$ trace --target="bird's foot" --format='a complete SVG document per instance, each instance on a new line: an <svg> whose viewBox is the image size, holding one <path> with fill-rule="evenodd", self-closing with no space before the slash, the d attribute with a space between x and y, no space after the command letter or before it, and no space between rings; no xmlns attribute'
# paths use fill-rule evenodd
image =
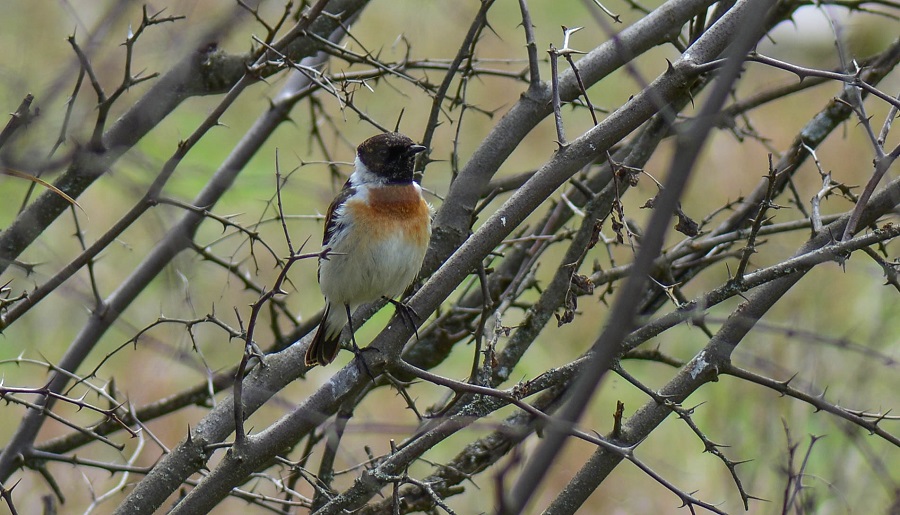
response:
<svg viewBox="0 0 900 515"><path fill-rule="evenodd" d="M393 304L400 316L400 317L407 326L413 329L417 340L419 339L416 321L421 321L421 318L417 312L409 305L391 298L384 297L389 303Z"/></svg>

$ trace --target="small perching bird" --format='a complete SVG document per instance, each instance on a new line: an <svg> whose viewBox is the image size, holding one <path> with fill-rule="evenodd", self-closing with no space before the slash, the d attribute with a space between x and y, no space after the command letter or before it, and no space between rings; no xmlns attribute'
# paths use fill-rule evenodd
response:
<svg viewBox="0 0 900 515"><path fill-rule="evenodd" d="M331 251L319 260L318 280L326 301L325 314L305 356L306 366L325 365L333 361L338 351L341 332L358 306L384 297L393 302L415 279L422 265L431 235L431 209L424 199L420 187L413 179L415 156L426 149L403 134L392 132L371 137L358 146L354 171L329 207L326 218L323 245ZM355 353L359 353L351 325L350 330Z"/></svg>

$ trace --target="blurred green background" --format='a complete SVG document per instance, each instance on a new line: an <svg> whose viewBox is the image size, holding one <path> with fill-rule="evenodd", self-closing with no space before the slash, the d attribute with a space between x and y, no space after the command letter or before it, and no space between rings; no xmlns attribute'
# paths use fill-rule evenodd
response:
<svg viewBox="0 0 900 515"><path fill-rule="evenodd" d="M828 387L828 399L843 406L876 411L897 407L898 294L884 285L879 267L860 256L845 265L826 264L811 272L738 348L736 364L782 380L799 371L796 387L813 393ZM779 513L785 481L786 425L802 456L812 435L828 435L813 446L804 480L819 513L882 513L895 497L900 474L899 450L809 406L727 377L690 397L698 425L733 460L753 460L737 468L748 492L768 500L752 502L750 513ZM125 33L139 22L142 3L82 0L66 2L6 2L0 26L0 107L11 113L27 92L34 94L41 113L6 152L22 164L44 157L58 134L79 66L66 37L72 34L85 49L104 87L112 91L122 78ZM307 135L316 124L345 174L356 144L377 131L331 97L321 95L324 116L313 117L308 103L301 103L250 163L214 212L247 226L253 224L281 256L288 254L273 209L275 159L289 179L283 191L293 241L319 250L322 214L341 182L331 175L322 151ZM767 152L784 150L798 130L841 89L840 84L827 84L749 113L755 128L767 141L738 141L725 131L713 136L682 204L695 219L751 190L766 172ZM143 405L204 380L206 374L238 363L243 345L210 326L196 325L192 339L182 326L158 326L141 337L138 344L114 354L97 373L96 384L112 378L133 404ZM80 371L85 373L159 317L191 319L213 312L236 328L235 306L245 319L255 296L220 269L185 252L122 316ZM364 47L386 60L413 58L453 59L479 3L375 0L366 9L345 45L358 52ZM78 215L88 242L102 234L139 199L167 159L221 98L190 98L77 200L85 211ZM0 337L0 375L7 386L41 386L47 368L24 360L57 361L87 318L94 294L83 270ZM264 29L234 3L213 0L148 3L148 10L188 18L148 29L136 46L134 70L163 73L188 50L216 39L228 52L246 52ZM730 512L744 511L724 464L706 453L684 423L672 417L637 450L638 456L676 485ZM248 90L179 166L164 194L190 202L279 89L286 75L280 74ZM390 439L403 440L418 422L394 391L382 389L355 411L336 470L365 461L365 445L376 455L388 452ZM589 347L606 321L607 305L582 299L576 324L547 328L513 378L528 379L550 367L565 364ZM182 214L177 207L157 206L102 254L94 269L102 297L113 291ZM672 513L679 507L677 498L629 464L622 464L592 497L583 513ZM821 12L804 7L793 24L783 23L759 51L804 66L827 68L838 64L832 36ZM423 132L432 100L403 81L355 86L354 103L381 124L392 127L404 108L400 129L418 140ZM462 164L526 87L508 78L481 76L469 82L466 100L495 115L468 111L459 134L459 159ZM550 75L544 49L561 43L560 25L587 27L573 37L573 47L587 51L610 38L592 21L583 2L531 1L530 5L545 79ZM71 215L61 217L20 259L40 264L30 276L11 268L1 281L17 293L40 285L80 251ZM525 69L525 50L517 2L498 1L477 52L484 66L516 72ZM819 161L840 182L863 185L871 173L872 151L854 120L818 150ZM270 256L220 224L208 220L197 239L219 255L241 261L259 284L271 285L277 273ZM78 513L120 480L101 470L48 464L68 498L60 513ZM853 56L864 57L887 46L898 33L896 19L836 10ZM603 433L609 432L616 400L623 400L628 416L648 400L620 378L610 375L582 426ZM453 172L450 158L457 126L445 119L435 138L423 186L433 193L428 200L438 209ZM498 176L517 174L541 166L555 150L553 121L548 117L502 166ZM336 370L317 368L252 417L246 427L264 428L324 381ZM294 265L288 303L302 321L322 308L313 260ZM536 513L563 487L593 449L582 441L571 441L532 506ZM612 111L642 88L633 77L619 71L588 90L595 105ZM87 141L93 124L95 96L86 81L77 98L62 155ZM648 344L680 359L689 360L707 341L698 329L679 327ZM447 502L461 514L492 510L493 471ZM166 446L174 446L206 410L193 408L147 425ZM427 456L433 463L450 459L463 444L493 429L509 409L456 435ZM30 184L4 176L0 180L0 226L14 219ZM797 80L788 74L751 63L736 97L746 96L766 86ZM771 237L752 265L767 266L791 254L806 235ZM637 62L637 70L648 83L679 54L669 45L651 51ZM27 473L14 493L17 505L26 514L48 490L37 474ZM652 388L664 385L673 373L661 364L628 362L626 368ZM648 213L637 208L657 191L645 178L625 201L626 214L641 224ZM724 268L714 268L683 287L689 299L728 280ZM472 348L462 346L436 372L459 378L468 373ZM805 200L822 186L814 165L808 162L795 181ZM0 442L7 442L23 410L18 405L1 405ZM566 132L572 139L591 126L586 112L565 109ZM442 400L447 391L428 384L414 387L420 408ZM672 145L667 141L645 169L662 181ZM549 280L563 253L549 251L537 273L539 281ZM365 343L384 325L391 311L383 311L357 333ZM123 459L107 447L95 444L77 453L98 460ZM112 112L121 113L150 86L146 82L127 91ZM622 2L606 5L620 15L626 26L642 16ZM284 8L280 2L261 2L260 16L274 21ZM737 298L711 311L713 328L737 305ZM149 441L136 464L151 465L161 451ZM879 126L888 109L880 102L868 102L869 113ZM67 428L48 422L37 441L69 432ZM220 506L221 513L257 509L231 499ZM835 197L823 206L829 212L845 212L851 204ZM84 423L97 420L63 405L57 410ZM349 485L359 472L351 469L337 478L337 487ZM879 87L886 92L899 91L897 72ZM795 208L777 211L776 222L799 218ZM103 20L114 4L124 12L106 27ZM360 69L332 59L330 73ZM610 263L599 246L586 262ZM880 355L842 348L844 338ZM431 466L419 462L410 474L426 475ZM618 264L631 260L623 247L615 254ZM111 512L116 500L98 506L95 513ZM435 84L444 77L439 70L425 74ZM526 455L538 440L533 436L520 450ZM130 456L136 442L121 438L128 446L122 456ZM214 25L228 30L205 34Z"/></svg>

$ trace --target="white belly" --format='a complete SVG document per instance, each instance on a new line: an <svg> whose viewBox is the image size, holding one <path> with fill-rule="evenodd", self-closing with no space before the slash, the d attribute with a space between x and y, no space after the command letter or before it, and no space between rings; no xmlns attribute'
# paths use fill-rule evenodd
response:
<svg viewBox="0 0 900 515"><path fill-rule="evenodd" d="M412 283L421 267L426 249L420 249L401 234L378 242L366 241L368 238L333 238L331 243L332 251L343 255L333 255L329 259L320 261L320 285L323 293L330 302L338 304L348 304L353 308L359 305L377 300L381 297L396 298ZM356 244L348 244L352 239Z"/></svg>

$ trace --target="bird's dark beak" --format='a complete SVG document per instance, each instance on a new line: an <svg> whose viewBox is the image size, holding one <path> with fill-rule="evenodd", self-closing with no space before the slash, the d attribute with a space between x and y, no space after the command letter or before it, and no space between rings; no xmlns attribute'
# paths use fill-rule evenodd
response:
<svg viewBox="0 0 900 515"><path fill-rule="evenodd" d="M421 145L416 144L412 145L406 150L409 155L414 155L422 152L428 149L427 148L427 147Z"/></svg>

